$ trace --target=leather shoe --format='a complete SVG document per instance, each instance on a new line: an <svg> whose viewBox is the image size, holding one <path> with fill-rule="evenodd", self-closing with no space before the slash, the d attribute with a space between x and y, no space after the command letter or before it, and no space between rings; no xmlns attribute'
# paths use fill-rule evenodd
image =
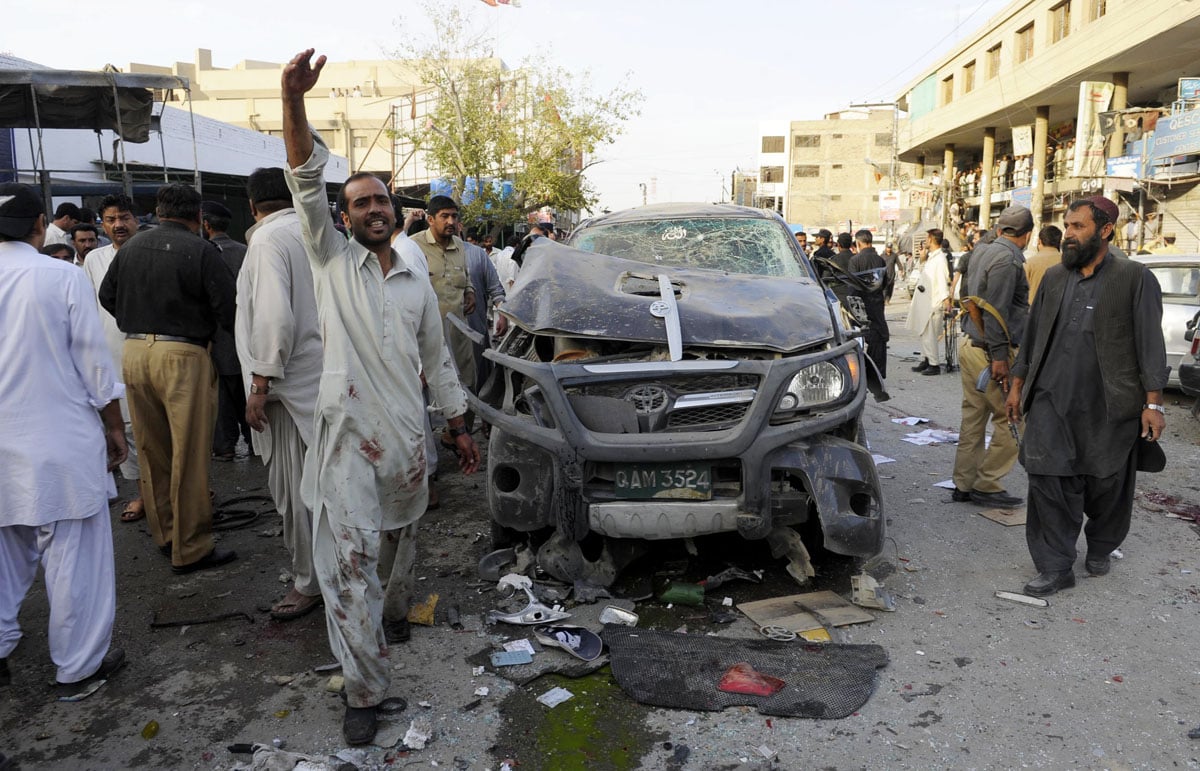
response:
<svg viewBox="0 0 1200 771"><path fill-rule="evenodd" d="M1101 556L1095 557L1088 555L1085 561L1085 568L1089 575L1094 576L1102 576L1110 573L1111 563L1111 556L1106 554Z"/></svg>
<svg viewBox="0 0 1200 771"><path fill-rule="evenodd" d="M1045 572L1039 573L1037 577L1024 586L1024 593L1031 596L1042 597L1054 594L1061 589L1071 588L1076 585L1076 580L1072 570L1060 573L1053 573Z"/></svg>
<svg viewBox="0 0 1200 771"><path fill-rule="evenodd" d="M924 376L935 376L941 374L941 369L940 365L931 365L925 369L920 373Z"/></svg>
<svg viewBox="0 0 1200 771"><path fill-rule="evenodd" d="M351 745L361 745L370 743L374 739L377 729L377 707L356 708L347 706L343 722L343 735L347 743Z"/></svg>
<svg viewBox="0 0 1200 771"><path fill-rule="evenodd" d="M917 366L912 367L912 371L920 373L923 372L930 367L930 363L927 359L923 359Z"/></svg>
<svg viewBox="0 0 1200 771"><path fill-rule="evenodd" d="M951 494L952 500L954 502L970 502L972 499L972 495L970 491L966 491L954 488Z"/></svg>
<svg viewBox="0 0 1200 771"><path fill-rule="evenodd" d="M184 565L178 566L172 565L172 571L176 574L188 574L197 571L217 567L231 562L237 558L236 551L215 548L204 557L194 562Z"/></svg>
<svg viewBox="0 0 1200 771"><path fill-rule="evenodd" d="M973 491L970 492L970 500L977 504L997 508L1013 509L1018 508L1024 504L1024 500L1014 496L1008 495L1006 491L988 492Z"/></svg>
<svg viewBox="0 0 1200 771"><path fill-rule="evenodd" d="M391 644L407 643L411 637L411 627L410 622L406 619L401 619L397 621L384 621L383 626L386 642Z"/></svg>
<svg viewBox="0 0 1200 771"><path fill-rule="evenodd" d="M71 683L56 683L55 688L59 696L69 696L78 694L86 690L93 683L99 680L106 680L123 667L126 662L126 658L124 650L118 647L111 647L103 658L97 671L83 680Z"/></svg>

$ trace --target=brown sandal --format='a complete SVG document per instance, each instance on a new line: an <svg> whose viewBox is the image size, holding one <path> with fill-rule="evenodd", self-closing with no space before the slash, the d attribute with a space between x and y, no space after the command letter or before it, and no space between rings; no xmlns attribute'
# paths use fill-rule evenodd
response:
<svg viewBox="0 0 1200 771"><path fill-rule="evenodd" d="M129 502L123 510L120 516L120 522L129 523L139 521L145 517L144 504L143 499L139 497Z"/></svg>

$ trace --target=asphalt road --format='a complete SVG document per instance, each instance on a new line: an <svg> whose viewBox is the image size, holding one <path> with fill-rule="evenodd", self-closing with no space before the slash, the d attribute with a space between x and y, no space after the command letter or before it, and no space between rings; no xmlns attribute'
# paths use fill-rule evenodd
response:
<svg viewBox="0 0 1200 771"><path fill-rule="evenodd" d="M1033 574L1021 526L994 524L932 484L950 477L953 445L919 447L900 441L913 429L892 423L894 417L921 416L937 427L957 427L961 389L957 374L923 378L908 371L916 346L903 330L900 302L889 308L893 333L889 402L867 407L868 435L873 451L896 460L881 466L889 528L887 589L896 594L898 610L842 631L846 642L879 644L890 657L871 699L845 720L768 719L744 707L705 713L641 707L615 688L607 669L578 681L546 676L521 687L489 674L474 676L468 658L517 635L520 630L483 624L483 614L501 600L476 578L475 563L487 550L487 522L481 478L442 472L442 507L422 520L419 594L438 593L435 627L417 627L412 643L392 648L395 693L409 699L409 710L385 722L382 739L397 740L415 717L427 723L434 737L423 751L373 747L353 758L363 768L439 767L497 769L506 758L518 769L687 768L1141 768L1200 767L1200 742L1186 735L1200 724L1200 673L1192 643L1200 637L1200 527L1168 515L1161 503L1200 503L1200 425L1186 413L1191 400L1168 394L1167 472L1141 476L1132 531L1110 576L1084 578L1041 610L996 599L996 590L1018 591ZM27 637L11 658L14 683L0 690L0 749L26 769L228 768L249 758L227 752L229 743L281 740L287 749L323 757L341 750L339 699L325 690L331 675L312 670L331 661L320 613L286 624L269 621L262 610L283 593L287 563L273 513L220 536L241 558L224 570L175 577L149 541L144 524L113 524L118 574L117 644L125 646L131 663L92 697L79 703L56 703L46 685L54 678L46 649L44 590L36 585L21 615ZM714 625L706 612L645 602L636 607L647 627L750 638L757 634L748 620ZM738 602L799 591L761 550L733 556L743 568L767 567L764 584L733 584L721 592ZM263 492L264 476L256 460L213 465L217 502ZM819 561L817 585L850 596L847 565ZM550 710L533 700L556 684L574 691L575 698ZM240 610L250 617L152 629L150 621L198 620ZM1009 478L1009 492L1025 493L1020 467ZM657 564L686 555L676 546L657 553ZM461 612L463 630L447 624L449 607ZM150 720L159 726L152 738L142 736ZM703 570L704 547L689 571ZM256 508L253 500L224 508Z"/></svg>

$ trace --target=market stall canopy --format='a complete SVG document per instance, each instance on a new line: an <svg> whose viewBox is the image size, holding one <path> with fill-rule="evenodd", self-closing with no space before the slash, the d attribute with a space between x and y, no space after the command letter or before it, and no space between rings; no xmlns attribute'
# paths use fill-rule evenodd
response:
<svg viewBox="0 0 1200 771"><path fill-rule="evenodd" d="M178 76L111 72L52 70L0 70L0 128L19 128L112 130L127 142L143 143L148 141L151 125L154 89L189 89L188 79Z"/></svg>

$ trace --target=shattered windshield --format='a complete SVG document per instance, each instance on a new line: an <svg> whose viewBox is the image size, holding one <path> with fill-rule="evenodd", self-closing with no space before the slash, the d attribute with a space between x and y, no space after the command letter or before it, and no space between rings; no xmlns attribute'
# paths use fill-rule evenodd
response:
<svg viewBox="0 0 1200 771"><path fill-rule="evenodd" d="M666 219L596 225L585 228L574 236L571 245L578 249L653 264L772 276L805 277L809 275L792 250L790 234L776 222L764 219L714 218Z"/></svg>

